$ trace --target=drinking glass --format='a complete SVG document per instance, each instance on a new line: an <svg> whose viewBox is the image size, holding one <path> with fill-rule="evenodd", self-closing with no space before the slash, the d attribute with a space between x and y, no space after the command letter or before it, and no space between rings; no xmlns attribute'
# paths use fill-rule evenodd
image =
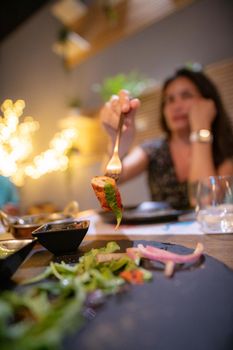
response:
<svg viewBox="0 0 233 350"><path fill-rule="evenodd" d="M196 197L196 206L197 220L199 223L203 232L206 233L233 233L233 176L211 176L198 182Z"/></svg>

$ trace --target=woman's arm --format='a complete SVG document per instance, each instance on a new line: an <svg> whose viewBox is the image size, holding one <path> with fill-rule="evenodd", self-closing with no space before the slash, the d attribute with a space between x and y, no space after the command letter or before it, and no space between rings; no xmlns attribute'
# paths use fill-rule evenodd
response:
<svg viewBox="0 0 233 350"><path fill-rule="evenodd" d="M120 177L120 183L122 183L131 179L142 173L147 168L149 161L148 157L146 153L141 147L137 146L123 159L123 168L122 173Z"/></svg>
<svg viewBox="0 0 233 350"><path fill-rule="evenodd" d="M195 207L196 203L196 190L197 182L201 179L209 176L216 175L233 175L233 159L226 159L217 169L214 164L214 159L212 143L211 138L208 142L204 142L196 141L191 142L191 160L189 176L189 194L190 204ZM216 114L215 106L213 101L200 98L193 107L190 114L191 134L198 132L203 129L211 131L211 126ZM210 135L214 138L216 135Z"/></svg>
<svg viewBox="0 0 233 350"><path fill-rule="evenodd" d="M192 136L198 135L201 130L207 130L211 132L212 127L212 123L215 118L216 114L216 108L214 102L210 100L202 98L197 98L191 109L190 113L191 139L191 159L189 177L190 183L195 182L204 177L212 175L216 175L218 173L218 169L215 168L213 154L212 146L212 142L211 138L216 136L210 134L210 138L205 140L205 139L202 140L194 137L192 140Z"/></svg>
<svg viewBox="0 0 233 350"><path fill-rule="evenodd" d="M138 175L140 175L147 168L149 161L148 157L144 150L138 146L134 148L123 158L122 163L122 172L119 179L119 183L123 183L127 181L132 179ZM102 165L102 173L104 174L106 169L107 161L108 163L110 157L107 154Z"/></svg>

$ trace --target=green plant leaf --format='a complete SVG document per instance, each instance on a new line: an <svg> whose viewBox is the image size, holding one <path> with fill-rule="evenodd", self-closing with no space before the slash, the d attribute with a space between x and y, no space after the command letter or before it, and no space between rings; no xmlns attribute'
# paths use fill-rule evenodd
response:
<svg viewBox="0 0 233 350"><path fill-rule="evenodd" d="M133 71L128 74L120 73L114 76L105 78L101 84L94 84L93 89L95 92L99 93L103 100L103 101L107 101L112 95L116 94L123 89L127 90L131 93L132 97L137 97L147 88L154 84L154 80L147 78L135 71Z"/></svg>

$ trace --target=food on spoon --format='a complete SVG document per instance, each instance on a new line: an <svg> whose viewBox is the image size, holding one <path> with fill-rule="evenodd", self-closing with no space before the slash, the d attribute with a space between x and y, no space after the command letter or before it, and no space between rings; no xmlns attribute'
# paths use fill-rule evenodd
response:
<svg viewBox="0 0 233 350"><path fill-rule="evenodd" d="M100 203L103 210L108 211L112 211L114 214L116 218L117 222L117 224L115 228L116 230L118 228L122 219L122 210L123 208L120 193L117 187L116 183L114 179L106 176L96 176L91 180L91 184L96 195L96 196Z"/></svg>

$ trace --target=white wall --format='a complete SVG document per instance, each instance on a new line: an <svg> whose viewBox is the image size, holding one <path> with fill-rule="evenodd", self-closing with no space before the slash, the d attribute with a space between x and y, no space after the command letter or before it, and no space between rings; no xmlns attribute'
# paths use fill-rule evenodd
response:
<svg viewBox="0 0 233 350"><path fill-rule="evenodd" d="M49 141L58 129L57 121L67 115L67 100L77 95L81 97L85 107L97 107L101 102L99 97L91 91L92 84L101 82L105 76L109 76L122 72L126 73L134 69L157 80L162 80L177 67L188 61L197 61L205 65L232 57L233 53L232 37L233 29L233 0L199 0L183 10L116 44L109 47L92 57L70 72L64 70L60 58L53 53L51 49L61 24L51 15L50 6L44 8L25 23L3 41L0 46L0 103L7 97L15 100L19 98L25 99L26 103L25 115L31 115L40 122L41 126L35 137L35 154L47 149ZM28 180L21 190L23 208L34 202L50 200L62 207L71 199L78 199L83 210L98 205L90 187L90 178L99 173L99 163L91 166L82 167L72 174L71 186L68 186L66 174L51 174L38 180ZM122 187L122 194L125 204L130 204L149 199L144 176Z"/></svg>

